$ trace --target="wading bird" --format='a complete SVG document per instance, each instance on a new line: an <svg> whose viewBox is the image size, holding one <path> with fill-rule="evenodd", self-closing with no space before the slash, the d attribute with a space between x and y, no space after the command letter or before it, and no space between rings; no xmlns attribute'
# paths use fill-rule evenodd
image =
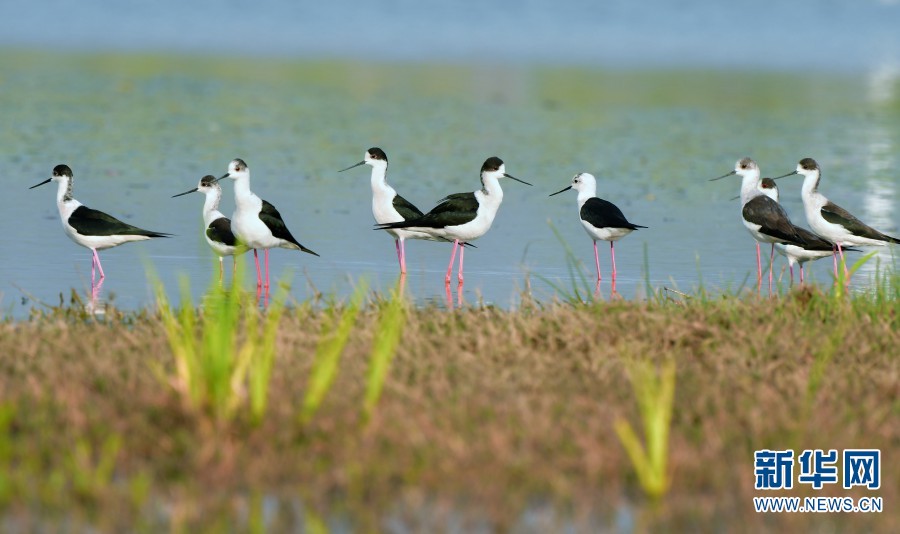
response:
<svg viewBox="0 0 900 534"><path fill-rule="evenodd" d="M257 289L264 285L260 268L257 249L265 250L265 280L264 287L267 295L269 291L269 249L277 247L302 251L317 256L318 254L299 243L287 228L278 210L271 204L254 194L250 189L250 173L247 165L242 159L238 158L231 161L227 172L216 181L229 178L235 181L234 187L236 208L232 218L232 230L241 245L253 249L257 273Z"/></svg>
<svg viewBox="0 0 900 534"><path fill-rule="evenodd" d="M757 265L758 269L758 288L761 287L762 277L760 243L766 243L771 244L769 273L769 290L772 291L772 270L776 243L787 243L802 246L807 243L798 233L786 212L779 203L763 193L760 188L760 170L756 162L749 158L744 158L736 162L735 169L726 174L710 180L714 181L735 175L742 176L742 184L741 188L742 220L747 229L756 241Z"/></svg>
<svg viewBox="0 0 900 534"><path fill-rule="evenodd" d="M805 244L801 245L789 243L776 243L774 248L788 259L791 281L793 285L794 275L793 266L799 264L800 283L804 284L804 263L833 255L833 243L823 239L806 229L795 225L795 229L798 235L804 239ZM777 202L779 201L779 191L773 178L763 178L760 184L760 191ZM857 249L846 249L853 251Z"/></svg>
<svg viewBox="0 0 900 534"><path fill-rule="evenodd" d="M202 213L205 228L204 236L211 249L218 256L220 269L220 283L224 276L223 256L233 256L233 276L236 269L237 256L247 251L247 248L239 245L231 227L231 220L224 216L218 209L222 194L222 189L215 177L211 175L205 175L200 181L197 187L188 191L172 196L175 198L195 192L202 192L205 197Z"/></svg>
<svg viewBox="0 0 900 534"><path fill-rule="evenodd" d="M149 231L127 224L103 212L89 208L73 198L73 172L68 166L60 164L53 168L51 177L31 187L32 189L53 181L58 182L57 205L63 228L67 236L76 243L91 250L92 254L91 277L92 290L94 288L95 266L101 275L97 283L101 284L105 276L97 251L117 246L129 242L147 240L153 238L168 237L172 234Z"/></svg>
<svg viewBox="0 0 900 534"><path fill-rule="evenodd" d="M383 150L377 147L372 147L366 153L363 160L338 172L343 172L364 165L372 166L371 177L372 199L372 210L375 221L380 225L407 221L424 216L423 212L396 192L386 181L386 174L388 166L388 159ZM401 274L406 274L405 239L417 239L437 241L448 241L428 233L400 228L384 228L394 238Z"/></svg>
<svg viewBox="0 0 900 534"><path fill-rule="evenodd" d="M798 164L797 169L775 179L778 179L798 174L804 176L801 193L807 221L813 232L825 239L834 243L833 254L834 273L837 278L837 258L839 254L844 266L845 280L849 276L843 253L844 249L849 246L882 246L892 243L900 243L900 239L884 234L868 226L846 210L835 204L818 191L821 175L821 171L816 161L811 158L804 158Z"/></svg>
<svg viewBox="0 0 900 534"><path fill-rule="evenodd" d="M597 240L608 241L610 245L612 272L612 284L614 292L617 274L614 251L614 242L626 236L636 229L648 227L630 223L619 208L610 202L596 197L596 180L594 176L588 173L579 173L574 176L571 185L549 196L553 196L574 189L578 194L576 198L581 223L587 233L593 239L598 286L601 279L601 274Z"/></svg>
<svg viewBox="0 0 900 534"><path fill-rule="evenodd" d="M428 213L416 218L394 223L380 224L377 229L407 229L424 232L441 239L453 241L451 256L445 280L449 285L457 249L459 249L458 283L464 283L463 271L464 243L472 241L484 235L490 228L503 199L503 192L499 183L499 178L509 178L530 186L531 184L505 173L505 163L499 157L490 157L484 163L481 169L482 190L471 192L452 194L441 200L439 204Z"/></svg>

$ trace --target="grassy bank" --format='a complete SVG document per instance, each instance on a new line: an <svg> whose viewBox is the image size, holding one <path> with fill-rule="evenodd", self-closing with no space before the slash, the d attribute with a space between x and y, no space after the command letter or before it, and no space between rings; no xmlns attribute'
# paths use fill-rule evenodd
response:
<svg viewBox="0 0 900 534"><path fill-rule="evenodd" d="M162 317L155 311L121 315L111 310L102 321L87 319L71 307L0 325L0 515L8 526L93 525L103 529L218 529L345 528L380 530L401 524L423 531L454 524L548 530L569 522L585 529L665 526L695 529L821 528L887 531L900 530L900 461L900 283L895 279L874 295L838 297L813 289L795 291L777 299L737 296L579 305L526 303L518 310L407 308L401 338L376 407L364 416L370 358L388 303L377 297L362 306L344 347L335 378L313 416L300 416L323 335L334 329L345 306L288 306L280 320L265 414L258 419L248 411L223 420L190 403L164 377L178 375ZM764 448L881 448L883 456L880 491L797 488L777 495L875 495L884 497L884 514L753 514L753 451ZM668 492L657 502L648 501L615 428L626 421L644 438L635 395L635 362L650 362L660 369L674 361L675 385L667 454Z"/></svg>

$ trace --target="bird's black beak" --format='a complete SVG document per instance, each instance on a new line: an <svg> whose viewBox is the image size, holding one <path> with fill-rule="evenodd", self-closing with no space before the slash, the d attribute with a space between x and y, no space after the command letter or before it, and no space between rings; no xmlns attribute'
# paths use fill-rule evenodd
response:
<svg viewBox="0 0 900 534"><path fill-rule="evenodd" d="M361 161L351 166L346 168L339 171L337 172L343 172L357 167L365 164L365 161Z"/></svg>
<svg viewBox="0 0 900 534"><path fill-rule="evenodd" d="M511 175L504 173L503 176L527 185L531 186L533 185L529 183L519 179Z"/></svg>
<svg viewBox="0 0 900 534"><path fill-rule="evenodd" d="M230 175L230 173L227 173L216 179L216 183L217 182L229 177Z"/></svg>
<svg viewBox="0 0 900 534"><path fill-rule="evenodd" d="M52 179L53 178L49 178L35 185L30 187L29 189L33 189L40 186L50 182Z"/></svg>
<svg viewBox="0 0 900 534"><path fill-rule="evenodd" d="M571 185L567 187L548 196L554 196L558 194L562 193L571 189L572 189L572 187Z"/></svg>
<svg viewBox="0 0 900 534"><path fill-rule="evenodd" d="M714 181L722 179L736 174L737 171L733 170L732 171L724 175L714 178L713 178L708 181Z"/></svg>
<svg viewBox="0 0 900 534"><path fill-rule="evenodd" d="M172 196L171 198L174 198L182 196L198 191L199 188L195 188L188 191L178 194Z"/></svg>
<svg viewBox="0 0 900 534"><path fill-rule="evenodd" d="M795 170L791 172L784 175L773 178L773 180L777 180L783 178L794 175L799 174L797 170Z"/></svg>

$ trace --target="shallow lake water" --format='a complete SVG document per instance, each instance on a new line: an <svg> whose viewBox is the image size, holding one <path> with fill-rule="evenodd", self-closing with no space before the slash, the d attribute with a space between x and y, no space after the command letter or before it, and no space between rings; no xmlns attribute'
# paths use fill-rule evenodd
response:
<svg viewBox="0 0 900 534"><path fill-rule="evenodd" d="M321 258L283 249L271 252L272 276L290 275L292 297L304 301L319 292L346 296L359 278L366 277L373 289L386 290L398 280L394 245L385 233L373 230L368 166L337 173L362 159L365 149L379 145L389 156L388 182L425 211L446 194L478 189L480 164L491 154L503 158L509 173L535 185L503 181L504 200L492 229L465 254L464 302L514 306L525 290L541 300L561 297L581 280L566 260L567 245L588 278L593 276L593 249L577 218L574 192L547 197L568 184L575 172L588 171L598 178L598 195L618 205L632 222L648 226L617 242L618 293L636 299L661 288L731 290L755 284L755 247L739 218L739 180L707 181L732 169L738 157L753 156L766 177L790 172L801 157L815 157L823 168L822 192L864 220L886 232L898 234L898 143L900 139L900 73L892 68L840 74L592 68L478 64L231 59L145 55L49 54L7 50L0 54L0 107L5 113L0 136L3 194L0 198L0 306L7 315L22 316L39 301L54 304L73 287L84 294L89 289L90 253L64 236L55 203L55 183L29 191L61 162L75 170L75 198L135 225L176 235L99 252L107 275L101 297L130 310L153 302L147 271L154 270L174 297L180 276L186 276L196 297L217 277L217 262L202 237L201 194L169 198L194 186L204 174L222 175L233 157L245 158L251 169L251 189L277 206L294 235ZM450 245L409 240L407 290L419 303L446 302L444 278ZM805 226L798 177L779 181L783 203L798 224ZM864 289L876 271L896 264L894 251L885 248L856 275L853 285ZM831 285L831 261L807 264L815 283ZM609 246L601 242L602 296L609 298ZM223 213L232 214L233 185L224 181ZM786 261L776 255L775 273L787 287ZM252 256L245 255L240 263L252 270Z"/></svg>

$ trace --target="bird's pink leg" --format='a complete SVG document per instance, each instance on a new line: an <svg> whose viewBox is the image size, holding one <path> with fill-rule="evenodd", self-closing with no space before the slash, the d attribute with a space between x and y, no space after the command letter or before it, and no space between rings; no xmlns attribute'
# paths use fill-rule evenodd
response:
<svg viewBox="0 0 900 534"><path fill-rule="evenodd" d="M269 290L270 286L269 279L269 249L265 249L264 255L265 257L265 287L264 285L266 296L270 295L269 294Z"/></svg>
<svg viewBox="0 0 900 534"><path fill-rule="evenodd" d="M220 274L220 286L223 282L224 278L224 268L223 264L224 260L220 255L219 259L220 265L220 270L219 268Z"/></svg>
<svg viewBox="0 0 900 534"><path fill-rule="evenodd" d="M257 289L261 288L262 284L262 273L260 267L258 256L258 252L257 249L253 249L254 253L254 258L256 267L257 275Z"/></svg>
<svg viewBox="0 0 900 534"><path fill-rule="evenodd" d="M95 268L96 262L94 258L94 252L92 249L91 258L91 286L93 291L95 279Z"/></svg>
<svg viewBox="0 0 900 534"><path fill-rule="evenodd" d="M400 243L399 238L395 240L395 249L398 260L398 262L401 266L401 270L402 268L402 259L401 254Z"/></svg>
<svg viewBox="0 0 900 534"><path fill-rule="evenodd" d="M610 245L612 268L611 293L616 293L616 289L617 273L614 250L614 242L610 240Z"/></svg>
<svg viewBox="0 0 900 534"><path fill-rule="evenodd" d="M793 263L792 265L789 261L789 265L790 277L791 284L792 286L794 282L794 278ZM802 263L801 265L801 270L802 268Z"/></svg>
<svg viewBox="0 0 900 534"><path fill-rule="evenodd" d="M614 248L614 243L612 240L610 243L611 254L612 270L612 280L615 281L617 277L617 272L615 259Z"/></svg>
<svg viewBox="0 0 900 534"><path fill-rule="evenodd" d="M445 279L446 284L449 284L451 279L452 269L455 260L456 254L456 250L459 243L459 240L454 240L452 247L450 262L448 268Z"/></svg>
<svg viewBox="0 0 900 534"><path fill-rule="evenodd" d="M100 280L103 280L105 277L105 275L97 252L96 249L93 249L93 255L97 265L100 275Z"/></svg>
<svg viewBox="0 0 900 534"><path fill-rule="evenodd" d="M454 302L452 298L452 294L449 282L449 279L448 282L445 286L446 297L447 307L450 311L454 309Z"/></svg>
<svg viewBox="0 0 900 534"><path fill-rule="evenodd" d="M463 272L464 257L464 253L465 247L461 245L459 247L459 259L458 280L458 284L462 285L464 281Z"/></svg>
<svg viewBox="0 0 900 534"><path fill-rule="evenodd" d="M774 253L775 249L774 247L774 243L772 243L771 246L770 258L769 273L769 294L771 295L772 291L773 281L774 259Z"/></svg>
<svg viewBox="0 0 900 534"><path fill-rule="evenodd" d="M761 285L762 276L761 263L761 255L759 242L757 242L756 245L757 264L758 268L758 285Z"/></svg>
<svg viewBox="0 0 900 534"><path fill-rule="evenodd" d="M837 245L833 245L833 271L835 280L837 280L838 273L837 256Z"/></svg>
<svg viewBox="0 0 900 534"><path fill-rule="evenodd" d="M842 248L840 243L836 244L841 260L842 265L843 263L843 269L845 277L845 282L848 286L850 281L849 278L849 274L848 270L843 253Z"/></svg>
<svg viewBox="0 0 900 534"><path fill-rule="evenodd" d="M399 242L400 252L401 274L406 274L407 271L405 259L405 240L400 239Z"/></svg>
<svg viewBox="0 0 900 534"><path fill-rule="evenodd" d="M595 241L594 239L593 247L594 245L595 259L595 263L597 271L597 280L598 282L602 280L602 278L600 268L599 256L596 239Z"/></svg>
<svg viewBox="0 0 900 534"><path fill-rule="evenodd" d="M802 286L804 283L804 276L803 265L804 264L800 263L800 285Z"/></svg>

